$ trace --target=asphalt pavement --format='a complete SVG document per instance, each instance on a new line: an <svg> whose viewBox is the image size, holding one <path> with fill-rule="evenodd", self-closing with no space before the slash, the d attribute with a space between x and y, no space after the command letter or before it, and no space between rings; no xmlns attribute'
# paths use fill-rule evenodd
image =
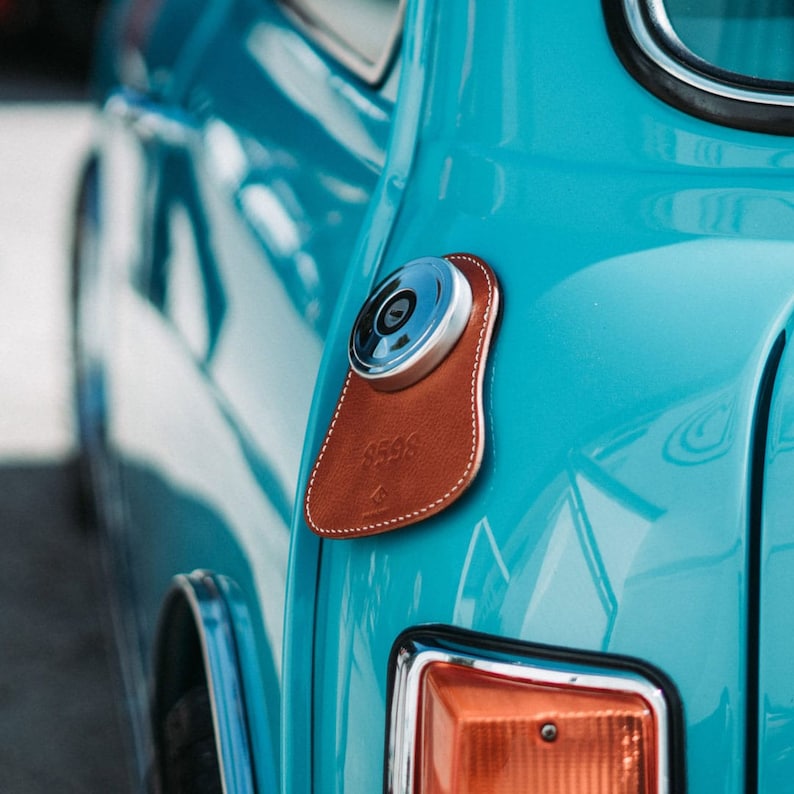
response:
<svg viewBox="0 0 794 794"><path fill-rule="evenodd" d="M83 526L76 508L68 314L68 232L76 176L92 135L93 116L78 82L66 75L6 64L0 58L0 550L0 790L5 794L123 792L131 790L117 665L95 531Z"/></svg>

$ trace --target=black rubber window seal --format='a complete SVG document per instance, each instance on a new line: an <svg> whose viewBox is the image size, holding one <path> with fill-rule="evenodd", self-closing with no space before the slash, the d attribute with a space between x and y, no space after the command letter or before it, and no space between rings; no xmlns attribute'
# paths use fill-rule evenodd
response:
<svg viewBox="0 0 794 794"><path fill-rule="evenodd" d="M687 71L714 86L714 91L705 90L680 79L652 58L636 41L626 11L624 0L601 0L607 31L615 51L626 69L643 87L668 104L691 115L723 126L756 132L789 136L794 135L794 104L786 104L794 99L794 84L778 81L765 81L732 73L713 66L684 50L672 47L651 20L644 2L640 4L644 26L656 45L668 56L676 61ZM741 90L746 96L740 99L720 94L720 88ZM781 97L780 104L773 101L776 95ZM759 97L753 100L754 93Z"/></svg>

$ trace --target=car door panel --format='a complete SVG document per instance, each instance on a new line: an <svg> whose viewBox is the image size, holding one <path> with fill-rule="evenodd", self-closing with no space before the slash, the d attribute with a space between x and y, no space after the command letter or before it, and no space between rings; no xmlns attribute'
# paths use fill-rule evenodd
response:
<svg viewBox="0 0 794 794"><path fill-rule="evenodd" d="M190 21L183 3L152 4L151 35L130 38L142 70L116 65L127 92L108 101L101 164L110 222L103 257L114 264L113 339L104 342L110 408L108 429L120 473L119 526L123 525L135 652L149 660L159 608L175 574L205 568L232 582L253 745L263 756L258 785L266 791L277 774L289 794L381 790L395 680L394 640L419 626L440 626L463 646L516 664L558 653L612 670L636 663L667 688L674 791L778 791L789 774L792 726L787 668L788 530L790 338L794 271L788 140L714 125L660 102L627 73L612 48L601 6L581 0L562 6L417 0L408 4L401 53L381 86L368 85L324 52L278 4L267 0L216 0ZM354 541L318 540L303 522L302 499L346 375L349 329L371 285L411 259L470 250L494 267L505 300L485 378L486 451L478 478L457 503L418 525ZM175 59L167 45L170 13L181 45Z"/></svg>
<svg viewBox="0 0 794 794"><path fill-rule="evenodd" d="M212 25L191 54L175 64L165 96L127 96L125 112L116 112L140 156L145 200L138 209L144 244L131 250L119 275L115 303L116 346L108 376L112 393L109 435L121 463L121 485L138 640L144 660L150 659L160 606L174 575L203 568L234 582L251 620L256 656L243 675L256 683L248 694L252 715L264 710L267 735L278 740L287 564L299 465L314 384L331 316L383 162L392 104L320 55L274 6L240 1L211 8ZM270 765L278 769L278 746L269 747Z"/></svg>

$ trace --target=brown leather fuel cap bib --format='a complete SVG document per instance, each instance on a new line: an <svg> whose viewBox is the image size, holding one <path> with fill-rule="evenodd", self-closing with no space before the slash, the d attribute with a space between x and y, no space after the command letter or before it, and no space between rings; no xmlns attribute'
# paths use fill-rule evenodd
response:
<svg viewBox="0 0 794 794"><path fill-rule="evenodd" d="M451 254L442 258L428 257L411 262L378 285L358 316L350 341L351 366L330 425L311 474L305 495L304 512L309 527L321 537L345 538L384 532L414 523L437 513L457 499L473 480L481 465L484 443L482 389L486 360L500 303L496 275L484 261L470 254Z"/></svg>

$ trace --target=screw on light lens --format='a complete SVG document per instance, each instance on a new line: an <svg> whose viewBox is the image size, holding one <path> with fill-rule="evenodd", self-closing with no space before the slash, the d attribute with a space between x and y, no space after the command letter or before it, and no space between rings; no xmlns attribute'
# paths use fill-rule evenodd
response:
<svg viewBox="0 0 794 794"><path fill-rule="evenodd" d="M548 742L552 742L556 740L558 733L556 725L552 723L547 723L542 726L540 731L541 737L544 741Z"/></svg>

